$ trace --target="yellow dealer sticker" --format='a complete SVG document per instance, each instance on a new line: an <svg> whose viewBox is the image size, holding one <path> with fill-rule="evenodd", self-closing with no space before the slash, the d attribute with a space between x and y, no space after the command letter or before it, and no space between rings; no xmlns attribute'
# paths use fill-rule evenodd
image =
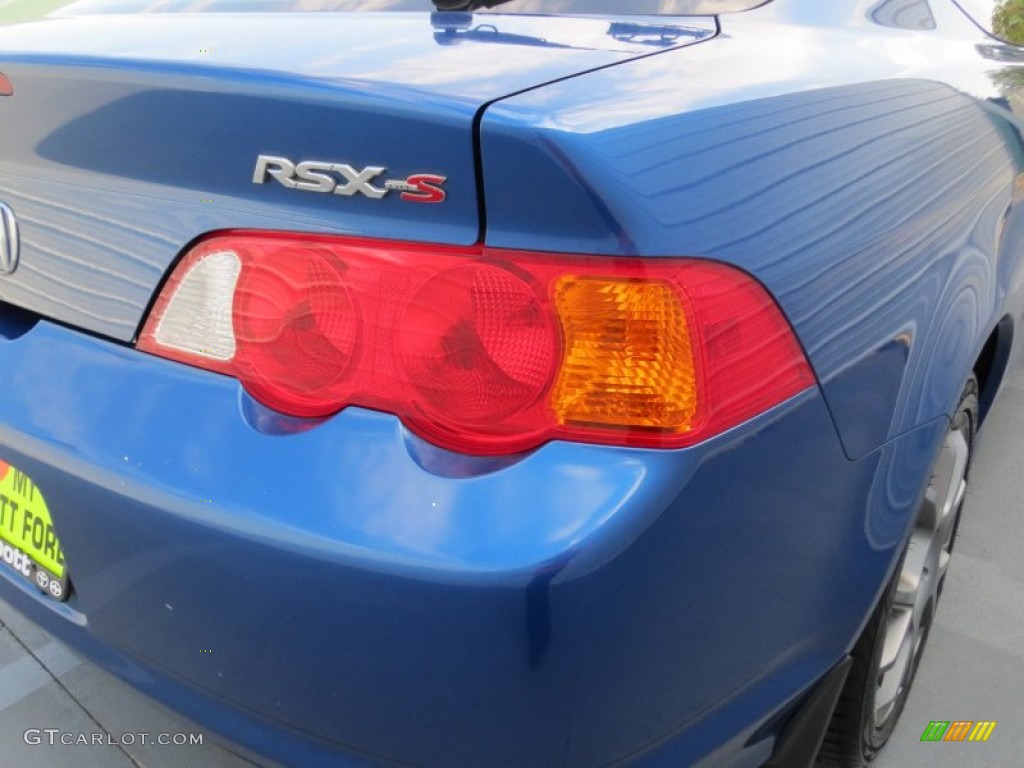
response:
<svg viewBox="0 0 1024 768"><path fill-rule="evenodd" d="M57 538L46 502L40 490L28 475L0 459L0 562L12 568L23 577L34 582L39 588L58 599L65 599L67 595L67 583L63 551Z"/></svg>

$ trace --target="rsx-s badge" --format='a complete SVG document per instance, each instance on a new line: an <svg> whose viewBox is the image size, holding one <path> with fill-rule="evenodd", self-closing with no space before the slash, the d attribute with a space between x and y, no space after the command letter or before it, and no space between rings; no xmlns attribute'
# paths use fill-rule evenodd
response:
<svg viewBox="0 0 1024 768"><path fill-rule="evenodd" d="M375 200L383 199L392 191L400 193L403 200L422 203L442 203L446 198L446 191L442 188L448 177L432 174L414 174L405 179L388 179L378 182L386 173L386 167L368 166L359 170L347 164L318 161L304 161L297 163L283 157L260 155L257 160L253 176L253 184L264 184L268 175L287 188L319 193L330 193L351 197L359 193Z"/></svg>

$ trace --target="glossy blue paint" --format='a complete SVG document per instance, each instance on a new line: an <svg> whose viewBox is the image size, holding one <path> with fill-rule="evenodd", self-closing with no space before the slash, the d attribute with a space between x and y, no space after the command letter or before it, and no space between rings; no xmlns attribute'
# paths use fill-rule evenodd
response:
<svg viewBox="0 0 1024 768"><path fill-rule="evenodd" d="M893 568L956 396L990 331L1001 323L1000 349L1009 357L1024 304L1024 222L1017 181L1024 159L1017 116L1019 52L981 35L949 1L778 0L753 12L713 19L589 19L411 14L179 15L62 18L0 31L0 69L14 81L17 95L0 101L0 197L23 222L23 267L0 287L0 458L26 470L46 494L67 558L75 594L66 606L45 600L0 570L0 595L85 654L200 722L289 765L409 765L499 768L763 764L791 708L852 645ZM448 453L415 438L392 416L353 408L317 422L282 417L251 401L232 380L136 353L129 342L168 266L197 235L246 226L587 253L718 258L747 270L771 289L797 331L822 385L705 444L674 452L551 443L524 455L488 460ZM449 202L440 207L308 195L249 182L257 153L451 174ZM623 28L624 23L682 29L667 46Z"/></svg>
<svg viewBox="0 0 1024 768"><path fill-rule="evenodd" d="M593 766L654 746L690 760L724 747L742 728L756 729L781 706L798 695L845 651L890 564L942 425L938 423L854 465L845 458L820 394L813 390L708 444L682 451L647 451L552 443L499 468L463 456L463 469L432 472L417 454L438 450L415 442L392 416L354 409L303 431L270 435L254 428L237 383L42 322L28 322L0 346L6 396L0 403L0 457L26 471L44 491L66 553L75 593L66 608L31 594L4 573L0 594L99 661L231 737L293 764L297 753L324 765L313 746L291 751L304 736L338 749L429 765L496 766ZM771 749L770 732L737 753L753 765ZM281 741L268 742L262 718L273 720ZM198 701L180 687L196 688L218 706ZM750 563L775 563L751 575Z"/></svg>
<svg viewBox="0 0 1024 768"><path fill-rule="evenodd" d="M997 282L998 269L1020 270L1016 249L1002 265L999 241L1022 165L1017 117L992 105L1001 85L979 45L983 38L953 5L933 3L936 30L924 32L883 26L852 1L826 4L790 0L724 19L722 37L708 46L638 60L504 100L487 110L481 128L489 244L590 253L704 256L748 269L772 291L793 324L821 381L849 456L860 457L884 442L953 409L971 366L1002 313L1006 284Z"/></svg>
<svg viewBox="0 0 1024 768"><path fill-rule="evenodd" d="M0 284L0 299L120 340L132 339L162 275L186 245L208 231L240 227L328 232L467 245L480 239L473 125L478 109L492 100L580 72L708 39L716 32L713 19L656 19L658 45L603 19L580 20L509 16L458 24L427 13L349 14L209 14L62 17L0 29L0 68L16 85L17 97L0 101L0 198L14 208L22 224L24 270ZM426 172L447 176L444 205L418 205L393 194L382 200L300 192L273 183L253 185L253 168L259 154L387 168L393 179Z"/></svg>

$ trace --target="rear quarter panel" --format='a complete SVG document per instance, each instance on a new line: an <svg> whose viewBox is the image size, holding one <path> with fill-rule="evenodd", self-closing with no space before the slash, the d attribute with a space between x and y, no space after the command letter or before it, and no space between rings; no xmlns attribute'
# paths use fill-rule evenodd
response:
<svg viewBox="0 0 1024 768"><path fill-rule="evenodd" d="M879 13L879 3L778 0L761 9L724 18L721 38L696 50L658 55L501 101L484 115L482 140L488 239L491 245L614 254L689 255L721 259L751 272L777 297L807 350L850 458L861 457L885 442L954 408L967 375L1000 317L1019 315L1021 275L1020 210L1015 204L1022 154L1018 120L1011 108L1019 65L995 59L992 43L952 3L934 1L916 14L910 26L896 26L899 14Z"/></svg>

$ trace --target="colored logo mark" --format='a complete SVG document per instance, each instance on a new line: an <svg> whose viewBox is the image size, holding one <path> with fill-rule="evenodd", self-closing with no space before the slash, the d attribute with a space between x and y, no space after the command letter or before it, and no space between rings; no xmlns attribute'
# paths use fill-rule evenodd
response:
<svg viewBox="0 0 1024 768"><path fill-rule="evenodd" d="M941 741L957 742L970 741L984 742L988 740L997 725L997 721L930 721L919 740L932 742Z"/></svg>

